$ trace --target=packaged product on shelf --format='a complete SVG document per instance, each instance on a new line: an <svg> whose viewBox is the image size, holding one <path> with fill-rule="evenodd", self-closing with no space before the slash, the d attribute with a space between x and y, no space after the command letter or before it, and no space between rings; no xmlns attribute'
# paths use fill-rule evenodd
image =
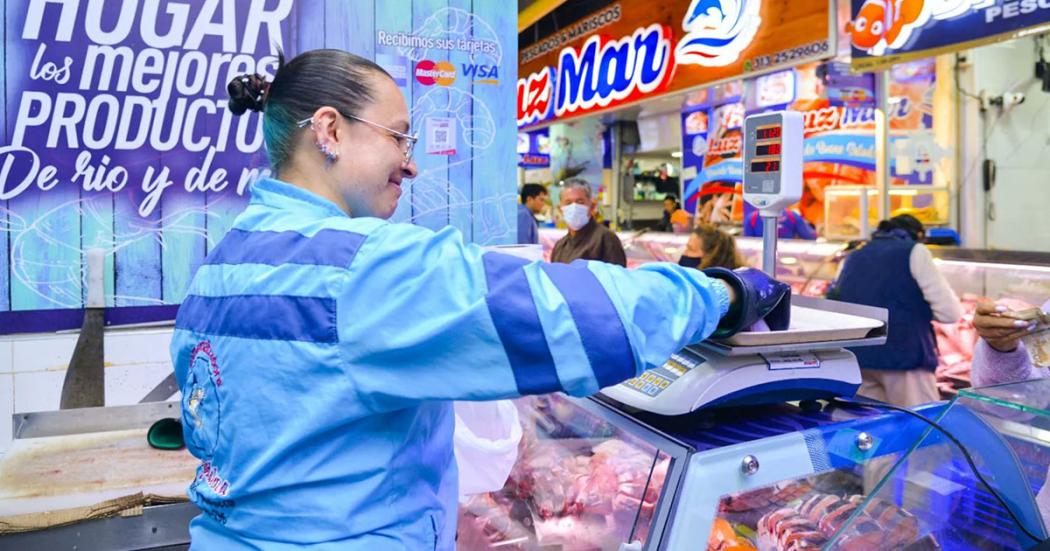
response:
<svg viewBox="0 0 1050 551"><path fill-rule="evenodd" d="M796 551L822 549L829 545L834 549L909 548L918 541L922 541L923 549L930 549L931 540L919 538L919 521L905 509L878 499L871 499L859 494L822 492L817 488L857 489L860 485L860 477L854 476L818 477L812 480L790 481L723 497L709 538L708 551L756 549L760 551Z"/></svg>

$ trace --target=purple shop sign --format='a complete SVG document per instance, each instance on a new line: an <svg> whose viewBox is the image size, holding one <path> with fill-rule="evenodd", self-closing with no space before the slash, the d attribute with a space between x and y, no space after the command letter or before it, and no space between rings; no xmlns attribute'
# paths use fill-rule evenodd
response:
<svg viewBox="0 0 1050 551"><path fill-rule="evenodd" d="M29 0L7 3L7 12L26 15L7 30L5 85L7 97L6 142L0 145L0 200L12 200L73 185L86 194L111 193L131 201L139 217L152 218L166 196L180 193L245 195L247 186L265 164L260 115L254 112L237 118L226 108L226 84L237 74L257 72L271 77L277 64L276 49L284 44L292 0L207 2L199 6L118 1L50 2Z"/></svg>

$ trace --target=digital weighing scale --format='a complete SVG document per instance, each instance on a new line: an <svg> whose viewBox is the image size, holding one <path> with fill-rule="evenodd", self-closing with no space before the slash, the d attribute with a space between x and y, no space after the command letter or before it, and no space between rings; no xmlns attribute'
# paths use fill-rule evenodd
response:
<svg viewBox="0 0 1050 551"><path fill-rule="evenodd" d="M662 365L625 382L602 390L603 395L627 406L663 415L683 415L703 408L778 403L787 401L850 396L854 395L861 382L860 370L855 357L845 346L867 346L885 344L888 315L885 309L801 296L792 296L792 323L787 331L759 333L740 333L725 340L711 340L687 346ZM758 209L763 221L763 271L775 275L778 218L782 211L799 200L802 192L802 157L803 133L802 114L794 112L775 112L749 116L744 121L744 200Z"/></svg>

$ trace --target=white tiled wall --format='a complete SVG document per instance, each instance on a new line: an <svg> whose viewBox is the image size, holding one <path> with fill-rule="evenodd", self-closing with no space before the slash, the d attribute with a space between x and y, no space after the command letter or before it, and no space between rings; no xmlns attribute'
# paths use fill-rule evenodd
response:
<svg viewBox="0 0 1050 551"><path fill-rule="evenodd" d="M78 334L72 333L70 334L50 334L46 335L13 337L11 342L14 372L21 373L64 370L67 366L74 350Z"/></svg>
<svg viewBox="0 0 1050 551"><path fill-rule="evenodd" d="M13 412L30 412L55 410L59 409L61 390L65 376L65 371L50 370L52 371L37 371L19 372L14 374L14 407Z"/></svg>
<svg viewBox="0 0 1050 551"><path fill-rule="evenodd" d="M996 186L985 196L989 204L987 227L987 244L989 248L1031 251L1050 251L1050 195L1047 191L1047 181L1050 176L1046 161L1046 153L1050 141L1050 95L1041 91L1041 83L1032 76L1037 54L1031 39L1020 39L971 50L975 84L974 93L986 92L990 96L997 96L1007 92L1025 93L1025 102L1003 109L992 107L983 118L983 140L989 158L995 161L997 167ZM963 167L970 177L962 186L980 186L982 173L979 165ZM977 144L982 137L978 135L968 138Z"/></svg>
<svg viewBox="0 0 1050 551"><path fill-rule="evenodd" d="M7 449L12 437L12 417L14 410L13 406L14 402L14 386L13 375L9 373L0 373L0 456Z"/></svg>
<svg viewBox="0 0 1050 551"><path fill-rule="evenodd" d="M13 345L10 341L4 340L0 340L0 373L9 373L13 372ZM4 402L0 402L1 405Z"/></svg>
<svg viewBox="0 0 1050 551"><path fill-rule="evenodd" d="M0 455L8 448L11 440L12 417L14 413L57 410L66 370L79 335L75 333L0 337ZM168 328L106 331L104 353L107 406L136 404L173 370L168 353L172 330Z"/></svg>

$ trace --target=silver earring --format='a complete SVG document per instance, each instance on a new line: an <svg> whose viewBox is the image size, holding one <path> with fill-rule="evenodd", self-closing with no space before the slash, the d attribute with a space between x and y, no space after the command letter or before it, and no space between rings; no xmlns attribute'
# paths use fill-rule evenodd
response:
<svg viewBox="0 0 1050 551"><path fill-rule="evenodd" d="M326 159L326 163L329 165L333 164L338 159L339 153L333 150L330 150L327 144L319 142L315 143Z"/></svg>

